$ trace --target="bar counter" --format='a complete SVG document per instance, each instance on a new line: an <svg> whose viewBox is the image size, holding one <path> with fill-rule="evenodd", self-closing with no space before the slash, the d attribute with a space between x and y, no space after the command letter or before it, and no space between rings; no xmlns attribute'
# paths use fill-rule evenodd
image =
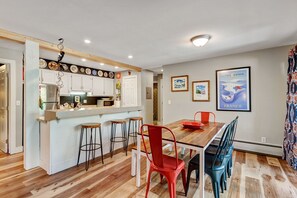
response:
<svg viewBox="0 0 297 198"><path fill-rule="evenodd" d="M44 112L44 117L38 118L40 125L40 166L50 175L61 171L76 165L77 161L79 147L80 125L84 123L101 123L102 132L103 152L105 154L109 153L110 147L110 139L111 131L110 120L119 119L127 119L131 117L142 116L141 112L142 108L140 105L136 107L122 107L118 108L114 107L86 107L76 110L71 109L49 110ZM85 155L83 152L81 155L80 163L85 162ZM115 149L122 147L122 144L116 144ZM96 152L96 157L101 155L98 149Z"/></svg>

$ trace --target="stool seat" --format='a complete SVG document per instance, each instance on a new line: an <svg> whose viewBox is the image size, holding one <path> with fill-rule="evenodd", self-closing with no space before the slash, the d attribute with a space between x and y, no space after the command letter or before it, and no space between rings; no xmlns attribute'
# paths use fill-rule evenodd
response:
<svg viewBox="0 0 297 198"><path fill-rule="evenodd" d="M143 120L143 118L141 117L132 117L128 119L133 120L135 121L138 120Z"/></svg>
<svg viewBox="0 0 297 198"><path fill-rule="evenodd" d="M80 125L82 126L80 127L85 128L98 128L102 125L99 123L85 123Z"/></svg>
<svg viewBox="0 0 297 198"><path fill-rule="evenodd" d="M126 123L126 120L122 119L117 119L119 120L111 120L111 123L115 123L120 124Z"/></svg>

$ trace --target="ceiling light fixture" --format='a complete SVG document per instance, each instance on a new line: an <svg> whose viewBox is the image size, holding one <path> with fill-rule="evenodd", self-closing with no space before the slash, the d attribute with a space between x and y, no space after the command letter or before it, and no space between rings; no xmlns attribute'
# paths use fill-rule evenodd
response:
<svg viewBox="0 0 297 198"><path fill-rule="evenodd" d="M161 73L162 72L165 70L161 69Z"/></svg>
<svg viewBox="0 0 297 198"><path fill-rule="evenodd" d="M199 35L192 38L191 41L195 46L200 47L204 46L209 40L210 40L211 36L207 34L203 35Z"/></svg>
<svg viewBox="0 0 297 198"><path fill-rule="evenodd" d="M92 42L88 39L86 39L83 41L87 44L90 44Z"/></svg>
<svg viewBox="0 0 297 198"><path fill-rule="evenodd" d="M134 57L131 55L129 55L128 58L131 59Z"/></svg>
<svg viewBox="0 0 297 198"><path fill-rule="evenodd" d="M120 67L116 66L113 68L117 69Z"/></svg>
<svg viewBox="0 0 297 198"><path fill-rule="evenodd" d="M82 58L81 61L86 62L86 59L84 58Z"/></svg>

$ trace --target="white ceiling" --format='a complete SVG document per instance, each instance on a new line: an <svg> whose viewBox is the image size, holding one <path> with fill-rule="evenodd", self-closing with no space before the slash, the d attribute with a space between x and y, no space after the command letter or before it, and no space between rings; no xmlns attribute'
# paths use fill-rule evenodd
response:
<svg viewBox="0 0 297 198"><path fill-rule="evenodd" d="M1 9L0 16L0 28L31 36L56 43L59 37L63 37L67 47L149 69L159 67L163 65L249 51L297 43L297 0L280 1L264 0L223 0L219 1L211 0L164 0L160 1L154 0L100 0L44 1L38 0L14 1L0 0ZM190 38L199 34L209 34L213 37L208 44L201 48L194 47L190 42ZM87 38L93 42L89 46L82 42ZM135 57L131 60L126 57L131 53Z"/></svg>

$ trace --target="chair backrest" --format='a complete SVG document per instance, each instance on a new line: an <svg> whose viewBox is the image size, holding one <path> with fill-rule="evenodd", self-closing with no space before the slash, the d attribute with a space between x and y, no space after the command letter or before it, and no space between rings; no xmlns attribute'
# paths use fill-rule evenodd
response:
<svg viewBox="0 0 297 198"><path fill-rule="evenodd" d="M229 141L228 144L228 150L233 144L233 142L235 137L237 126L238 120L238 116L230 123L231 125L231 134L228 141Z"/></svg>
<svg viewBox="0 0 297 198"><path fill-rule="evenodd" d="M221 164L224 158L224 157L227 153L229 148L230 140L230 136L232 136L232 132L233 124L232 126L233 120L231 123L227 125L221 138L219 143L218 150L217 148L216 152L212 166L213 167Z"/></svg>
<svg viewBox="0 0 297 198"><path fill-rule="evenodd" d="M200 112L201 118L200 116L200 121L203 123L208 123L209 121L210 114L211 114L213 118L213 122L215 122L215 114L213 112L199 111L195 113L194 116L194 121L196 121L196 117L198 113L199 114Z"/></svg>
<svg viewBox="0 0 297 198"><path fill-rule="evenodd" d="M150 161L154 165L160 168L163 168L163 157L162 140L162 136L163 130L166 130L170 132L174 141L174 146L176 162L176 169L178 165L178 159L176 143L176 139L174 133L168 128L163 126L159 126L147 124L143 124L140 129L143 143L147 157ZM144 127L147 127L148 134L150 145L152 157L152 159L151 160L148 154L143 132L144 132Z"/></svg>

